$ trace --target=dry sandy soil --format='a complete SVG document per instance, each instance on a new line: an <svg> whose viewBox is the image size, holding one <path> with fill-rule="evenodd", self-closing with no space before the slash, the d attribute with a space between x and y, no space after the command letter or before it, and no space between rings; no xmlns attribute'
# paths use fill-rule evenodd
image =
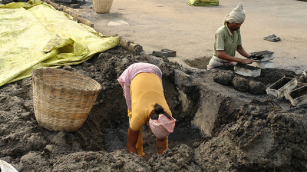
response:
<svg viewBox="0 0 307 172"><path fill-rule="evenodd" d="M188 0L153 0L149 1L133 0L114 0L110 12L106 14L97 14L89 7L93 6L89 3L79 10L80 14L84 17L92 21L96 30L105 35L119 34L125 39L142 45L144 49L148 54L165 48L177 51L177 57L172 60L180 61L188 59L192 60L196 58L211 57L213 52L214 32L223 24L223 20L226 14L227 14L240 3L242 3L246 12L246 19L241 28L243 46L248 53L253 52L267 50L275 52L275 67L294 70L298 72L306 69L306 59L307 50L305 46L307 38L305 31L307 27L307 2L294 0L246 0L242 1L238 0L220 0L220 5L213 7L200 7L190 6L187 4ZM281 42L271 42L263 40L263 38L274 33L281 38ZM238 53L236 57L241 57Z"/></svg>

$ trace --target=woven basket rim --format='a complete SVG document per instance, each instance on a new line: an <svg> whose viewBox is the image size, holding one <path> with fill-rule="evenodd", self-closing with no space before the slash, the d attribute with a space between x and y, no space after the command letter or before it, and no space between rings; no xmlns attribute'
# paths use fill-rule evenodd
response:
<svg viewBox="0 0 307 172"><path fill-rule="evenodd" d="M101 13L101 14L105 13L109 13L112 6L113 0L92 0L93 4L93 8L96 13ZM100 1L99 3L96 1ZM104 8L101 8L102 7Z"/></svg>
<svg viewBox="0 0 307 172"><path fill-rule="evenodd" d="M79 73L75 72L68 71L63 69L45 68L39 68L41 69L37 69L33 71L32 72L32 77L39 81L40 82L46 85L51 87L60 89L64 88L68 90L77 91L94 92L100 91L102 90L102 86L95 80L89 77L83 75ZM64 73L68 73L80 76L81 77L86 78L90 80L99 87L96 89L82 89L70 87L62 86L54 84L52 84L45 82L34 74L37 72L41 71L44 70L54 71L54 70L63 72Z"/></svg>

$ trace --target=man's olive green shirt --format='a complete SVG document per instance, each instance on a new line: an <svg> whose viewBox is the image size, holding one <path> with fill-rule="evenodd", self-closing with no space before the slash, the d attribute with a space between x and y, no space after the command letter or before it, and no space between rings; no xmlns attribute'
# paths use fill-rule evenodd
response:
<svg viewBox="0 0 307 172"><path fill-rule="evenodd" d="M215 32L214 54L214 56L217 56L217 50L222 50L227 54L234 57L236 52L237 48L238 45L242 45L240 31L240 29L236 31L234 31L234 34L232 34L227 26L228 25L225 25L221 27Z"/></svg>

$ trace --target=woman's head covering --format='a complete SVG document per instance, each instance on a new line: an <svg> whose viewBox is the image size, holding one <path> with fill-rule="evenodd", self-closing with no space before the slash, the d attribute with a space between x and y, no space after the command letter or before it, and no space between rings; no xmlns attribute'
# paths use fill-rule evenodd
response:
<svg viewBox="0 0 307 172"><path fill-rule="evenodd" d="M243 23L245 19L245 10L244 12L242 4L240 4L235 8L227 15L226 16L224 21L224 25L226 25L227 22L232 23Z"/></svg>
<svg viewBox="0 0 307 172"><path fill-rule="evenodd" d="M159 116L158 120L149 119L149 125L152 132L158 139L163 139L167 137L171 132L172 134L175 126L176 118L175 120L172 116L171 119L167 118L164 114L159 114Z"/></svg>

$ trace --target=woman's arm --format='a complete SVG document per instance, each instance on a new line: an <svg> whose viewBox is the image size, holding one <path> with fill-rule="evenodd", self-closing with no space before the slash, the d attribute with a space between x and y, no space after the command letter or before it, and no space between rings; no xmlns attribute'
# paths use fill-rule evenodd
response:
<svg viewBox="0 0 307 172"><path fill-rule="evenodd" d="M138 138L139 131L133 131L129 125L127 140L127 150L129 154L131 152L137 154L137 151L135 146L137 142Z"/></svg>
<svg viewBox="0 0 307 172"><path fill-rule="evenodd" d="M156 138L157 144L157 150L158 154L162 154L164 151L165 149L166 151L166 138L162 139L160 139Z"/></svg>
<svg viewBox="0 0 307 172"><path fill-rule="evenodd" d="M165 149L166 151L166 138L162 139L160 139L156 138L157 146L157 150L158 154L162 154L164 151ZM147 122L148 127L149 125L149 130L152 135L154 135L150 127L149 122Z"/></svg>

